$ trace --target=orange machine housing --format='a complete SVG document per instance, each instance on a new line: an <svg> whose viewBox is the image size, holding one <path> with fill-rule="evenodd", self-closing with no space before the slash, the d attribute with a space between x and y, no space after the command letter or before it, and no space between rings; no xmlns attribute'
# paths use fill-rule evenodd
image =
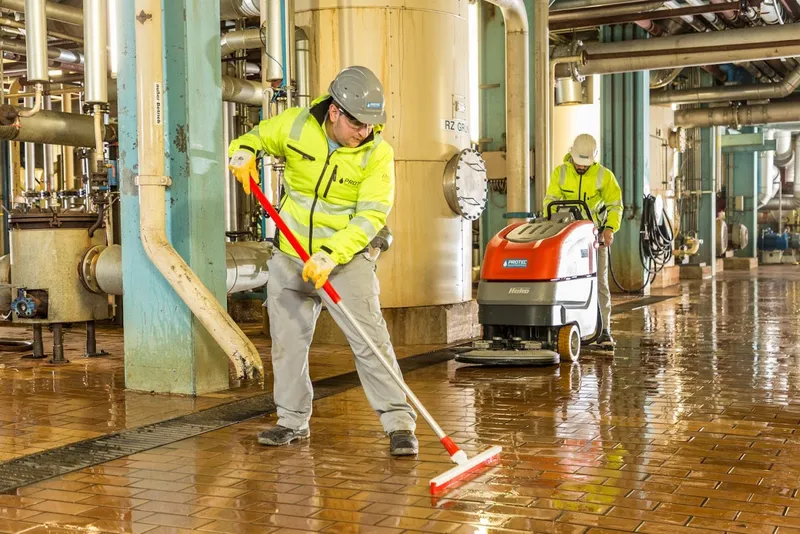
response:
<svg viewBox="0 0 800 534"><path fill-rule="evenodd" d="M481 279L487 281L553 281L593 275L596 271L595 259L596 254L590 253L590 248L597 248L596 236L597 231L593 222L586 220L579 220L566 225L556 234L546 238L525 242L508 241L507 235L526 222L511 224L492 238L487 245L481 270Z"/></svg>

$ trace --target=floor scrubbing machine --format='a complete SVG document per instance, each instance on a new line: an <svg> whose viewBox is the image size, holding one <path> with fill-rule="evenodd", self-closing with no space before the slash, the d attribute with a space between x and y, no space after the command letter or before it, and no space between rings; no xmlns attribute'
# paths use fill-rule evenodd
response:
<svg viewBox="0 0 800 534"><path fill-rule="evenodd" d="M485 251L478 291L479 320L483 328L482 340L473 342L471 348L455 356L458 362L486 365L552 365L564 361L577 361L582 344L592 343L602 330L602 321L598 304L597 268L598 230L592 219L587 204L582 201L555 201L548 205L546 218L509 225L492 238Z"/></svg>

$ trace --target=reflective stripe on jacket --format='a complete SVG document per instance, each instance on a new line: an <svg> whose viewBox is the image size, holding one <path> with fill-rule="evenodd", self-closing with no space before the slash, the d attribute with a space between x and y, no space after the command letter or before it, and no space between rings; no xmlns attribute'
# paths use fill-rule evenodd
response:
<svg viewBox="0 0 800 534"><path fill-rule="evenodd" d="M623 211L622 194L621 189L613 173L608 169L597 163L592 164L583 176L578 174L568 154L561 165L557 166L551 175L544 203L545 212L551 202L557 200L584 200L591 210L595 223L610 229L615 232L619 230Z"/></svg>

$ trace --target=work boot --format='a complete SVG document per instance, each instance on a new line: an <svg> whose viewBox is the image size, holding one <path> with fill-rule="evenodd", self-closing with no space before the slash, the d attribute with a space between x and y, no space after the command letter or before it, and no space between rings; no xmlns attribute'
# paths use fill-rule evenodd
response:
<svg viewBox="0 0 800 534"><path fill-rule="evenodd" d="M297 430L278 425L265 430L258 435L258 440L259 444L270 446L281 446L286 445L294 441L308 439L310 436L310 431L308 428Z"/></svg>
<svg viewBox="0 0 800 534"><path fill-rule="evenodd" d="M409 430L398 430L389 433L390 441L390 454L393 456L403 456L416 455L418 452L418 441L413 432Z"/></svg>
<svg viewBox="0 0 800 534"><path fill-rule="evenodd" d="M595 343L601 350L614 351L616 346L616 342L615 341L608 330L603 330L598 338Z"/></svg>

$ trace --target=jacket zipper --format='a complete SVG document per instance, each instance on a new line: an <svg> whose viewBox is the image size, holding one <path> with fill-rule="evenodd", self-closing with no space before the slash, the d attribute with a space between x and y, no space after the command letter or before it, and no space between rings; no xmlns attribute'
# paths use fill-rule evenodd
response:
<svg viewBox="0 0 800 534"><path fill-rule="evenodd" d="M327 198L330 188L332 184L335 179L337 173L338 165L335 165L330 177L324 193L323 197Z"/></svg>
<svg viewBox="0 0 800 534"><path fill-rule="evenodd" d="M315 161L316 158L304 152L293 146L287 144L287 148L288 148L296 152L301 155L304 159L306 159L310 161Z"/></svg>
<svg viewBox="0 0 800 534"><path fill-rule="evenodd" d="M322 182L325 173L329 164L330 159L333 152L330 152L327 157L320 175L314 190L314 197L310 211L309 220L309 233L308 235L309 239L308 252L310 256L312 254L313 236L313 219L315 207L319 197L319 188Z"/></svg>

